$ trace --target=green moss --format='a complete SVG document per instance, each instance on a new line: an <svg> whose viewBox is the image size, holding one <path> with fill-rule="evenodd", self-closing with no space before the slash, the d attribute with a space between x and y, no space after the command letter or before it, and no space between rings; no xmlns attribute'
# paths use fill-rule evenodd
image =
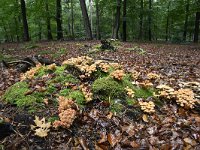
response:
<svg viewBox="0 0 200 150"><path fill-rule="evenodd" d="M24 98L24 94L29 90L28 88L28 84L25 82L18 82L16 83L7 90L6 91L4 95L3 94L3 98L5 101L13 104L14 103L18 100Z"/></svg>
<svg viewBox="0 0 200 150"><path fill-rule="evenodd" d="M120 98L124 97L125 93L125 91L123 85L121 85L121 84L110 77L102 77L104 78L100 78L96 80L95 80L92 86L92 90L95 95L101 99L101 98L105 99L110 97L112 99L116 98Z"/></svg>
<svg viewBox="0 0 200 150"><path fill-rule="evenodd" d="M154 96L153 95L154 89L151 89L139 88L138 87L134 89L135 95L135 97L140 98L146 98Z"/></svg>
<svg viewBox="0 0 200 150"><path fill-rule="evenodd" d="M60 90L60 91L59 95L64 96L68 96L71 91L71 89L65 88L67 89Z"/></svg>
<svg viewBox="0 0 200 150"><path fill-rule="evenodd" d="M132 105L136 104L136 100L131 98L127 98L126 101L128 105Z"/></svg>
<svg viewBox="0 0 200 150"><path fill-rule="evenodd" d="M12 104L16 104L19 107L26 107L37 105L37 104L42 102L43 100L44 95L43 93L35 92L30 95L25 95L25 93L29 91L28 86L29 85L25 82L20 82L16 83L7 90L3 96L3 99L7 102Z"/></svg>
<svg viewBox="0 0 200 150"><path fill-rule="evenodd" d="M73 76L74 75L68 74L66 75L62 74L57 76L56 77L54 80L55 82L64 84L65 83L74 83L75 84L79 82L80 81Z"/></svg>
<svg viewBox="0 0 200 150"><path fill-rule="evenodd" d="M76 103L81 105L84 104L85 100L85 98L82 92L78 90L74 91L68 94L70 95L67 97L71 98L76 101Z"/></svg>
<svg viewBox="0 0 200 150"><path fill-rule="evenodd" d="M65 70L66 67L64 66L57 66L55 72L53 72L57 75L63 74Z"/></svg>
<svg viewBox="0 0 200 150"><path fill-rule="evenodd" d="M51 94L53 93L58 89L56 88L51 84L47 87L46 94Z"/></svg>

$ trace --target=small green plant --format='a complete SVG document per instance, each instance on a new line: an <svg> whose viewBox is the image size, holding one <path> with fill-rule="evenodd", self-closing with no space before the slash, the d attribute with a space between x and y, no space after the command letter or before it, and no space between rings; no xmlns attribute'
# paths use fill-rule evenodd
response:
<svg viewBox="0 0 200 150"><path fill-rule="evenodd" d="M126 48L126 50L130 51L134 51L138 53L139 54L144 55L146 52L144 49L137 46L130 48Z"/></svg>
<svg viewBox="0 0 200 150"><path fill-rule="evenodd" d="M144 88L140 88L136 87L134 90L135 94L135 97L140 98L146 98L154 96L153 95L154 89L150 88L148 89Z"/></svg>
<svg viewBox="0 0 200 150"><path fill-rule="evenodd" d="M53 122L60 119L59 118L58 116L57 116L53 116L48 118L48 122L54 123Z"/></svg>

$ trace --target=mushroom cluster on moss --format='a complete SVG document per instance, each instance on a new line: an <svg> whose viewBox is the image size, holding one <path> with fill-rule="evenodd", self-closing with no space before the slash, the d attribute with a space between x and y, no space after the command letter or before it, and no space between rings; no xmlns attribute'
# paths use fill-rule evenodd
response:
<svg viewBox="0 0 200 150"><path fill-rule="evenodd" d="M131 88L127 87L124 89L127 91L127 95L132 98L133 98L135 93Z"/></svg>
<svg viewBox="0 0 200 150"><path fill-rule="evenodd" d="M116 70L111 73L111 77L113 77L113 78L118 80L122 80L122 79L125 75L124 71L122 70Z"/></svg>
<svg viewBox="0 0 200 150"><path fill-rule="evenodd" d="M82 92L84 95L86 102L92 101L93 97L93 93L91 91L88 87L88 86L81 85L80 87Z"/></svg>
<svg viewBox="0 0 200 150"><path fill-rule="evenodd" d="M132 71L131 72L131 76L133 80L137 80L139 78L140 74L141 73L135 70L134 70Z"/></svg>
<svg viewBox="0 0 200 150"><path fill-rule="evenodd" d="M149 102L139 101L139 104L141 108L141 110L147 113L151 113L155 112L155 106L154 102L150 101Z"/></svg>
<svg viewBox="0 0 200 150"><path fill-rule="evenodd" d="M41 65L40 63L36 65L37 66L33 68L26 72L27 73L21 74L21 78L20 76L21 81L25 80L26 79L32 79L35 75L43 66L44 65Z"/></svg>
<svg viewBox="0 0 200 150"><path fill-rule="evenodd" d="M58 99L59 105L58 109L59 113L59 119L61 120L56 120L53 124L54 127L57 128L61 126L61 127L65 128L69 128L72 124L74 120L76 117L77 112L76 111L74 108L75 104L73 100L65 98L66 97L61 96L60 95Z"/></svg>

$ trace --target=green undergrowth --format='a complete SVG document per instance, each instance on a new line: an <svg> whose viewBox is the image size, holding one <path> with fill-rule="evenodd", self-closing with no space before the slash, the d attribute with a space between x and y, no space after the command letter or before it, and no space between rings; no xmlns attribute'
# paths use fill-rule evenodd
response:
<svg viewBox="0 0 200 150"><path fill-rule="evenodd" d="M31 95L27 95L25 94L29 91L28 84L25 82L17 82L6 91L3 97L3 99L7 102L13 104L14 104L18 105L16 106L21 108L28 107L31 109L29 110L33 110L33 107L38 107L41 102L42 104L43 100L43 93L35 92L34 91Z"/></svg>
<svg viewBox="0 0 200 150"><path fill-rule="evenodd" d="M52 68L47 66L43 66L35 73L33 78L18 82L9 88L4 94L3 99L7 102L15 105L20 108L29 108L29 111L34 111L38 108L44 107L48 107L43 104L44 99L50 99L56 104L55 108L58 103L58 96L63 96L67 98L73 99L78 105L82 107L87 105L85 96L86 97L85 93L83 93L80 85L89 85L87 87L92 94L92 100L108 101L110 104L110 110L117 112L119 111L128 105L133 105L137 103L137 99L140 98L146 99L153 96L154 89L150 88L143 88L133 85L132 82L131 75L126 73L121 80L114 79L111 74L115 69L111 67L108 72L104 72L100 67L96 69L87 80L82 80L79 76L81 72L78 68L72 66L66 65L62 66L57 66ZM134 98L127 95L126 88L132 89L134 92ZM42 90L36 90L33 92L29 92L33 89L38 86L42 86Z"/></svg>

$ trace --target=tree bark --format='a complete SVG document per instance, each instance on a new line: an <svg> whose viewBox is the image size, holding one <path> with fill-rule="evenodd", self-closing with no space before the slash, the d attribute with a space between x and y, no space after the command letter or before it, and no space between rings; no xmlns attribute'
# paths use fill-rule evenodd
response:
<svg viewBox="0 0 200 150"><path fill-rule="evenodd" d="M152 31L151 27L152 21L152 0L149 0L149 14L148 19L149 27L148 36L149 34L148 38L149 36L149 41L153 40L152 39Z"/></svg>
<svg viewBox="0 0 200 150"><path fill-rule="evenodd" d="M166 38L165 36L166 41L168 41L169 35L169 13L171 2L172 1L169 1L167 11L167 17L166 30Z"/></svg>
<svg viewBox="0 0 200 150"><path fill-rule="evenodd" d="M194 35L194 43L198 43L199 29L200 16L200 12L196 12L195 26Z"/></svg>
<svg viewBox="0 0 200 150"><path fill-rule="evenodd" d="M47 31L47 38L48 40L52 40L53 39L51 31L51 21L50 17L49 10L48 0L45 1L45 6L47 17L46 16L47 21L46 19Z"/></svg>
<svg viewBox="0 0 200 150"><path fill-rule="evenodd" d="M191 1L187 0L186 3L185 14L186 12L185 17L184 29L183 36L183 41L186 41L187 33L188 22L189 10L189 2Z"/></svg>
<svg viewBox="0 0 200 150"><path fill-rule="evenodd" d="M100 21L99 7L99 0L96 0L96 28L97 40L100 40L101 39L100 30L100 26L99 21L100 23L99 19Z"/></svg>
<svg viewBox="0 0 200 150"><path fill-rule="evenodd" d="M73 4L73 0L71 0L71 31L72 37L74 40L74 11Z"/></svg>
<svg viewBox="0 0 200 150"><path fill-rule="evenodd" d="M21 0L21 9L23 24L23 32L24 30L23 35L24 41L30 41L29 32L27 20L26 15L26 9L25 0Z"/></svg>
<svg viewBox="0 0 200 150"><path fill-rule="evenodd" d="M123 41L125 42L127 38L127 34L126 27L127 29L126 20L127 22L126 14L126 10L127 0L124 0L123 5Z"/></svg>
<svg viewBox="0 0 200 150"><path fill-rule="evenodd" d="M143 10L144 4L143 0L141 0L140 3L140 24L139 35L139 39L142 40L143 38Z"/></svg>
<svg viewBox="0 0 200 150"><path fill-rule="evenodd" d="M57 29L57 38L58 40L63 39L63 35L62 24L62 16L61 18L62 14L61 0L56 0L56 15Z"/></svg>
<svg viewBox="0 0 200 150"><path fill-rule="evenodd" d="M121 0L117 0L116 14L115 18L114 31L112 37L112 38L117 39L119 38L118 34L120 26L120 14L121 4Z"/></svg>
<svg viewBox="0 0 200 150"><path fill-rule="evenodd" d="M79 0L80 2L80 4L82 12L83 19L86 33L87 38L90 40L92 40L93 39L92 34L91 27L88 15L86 7L85 0Z"/></svg>

